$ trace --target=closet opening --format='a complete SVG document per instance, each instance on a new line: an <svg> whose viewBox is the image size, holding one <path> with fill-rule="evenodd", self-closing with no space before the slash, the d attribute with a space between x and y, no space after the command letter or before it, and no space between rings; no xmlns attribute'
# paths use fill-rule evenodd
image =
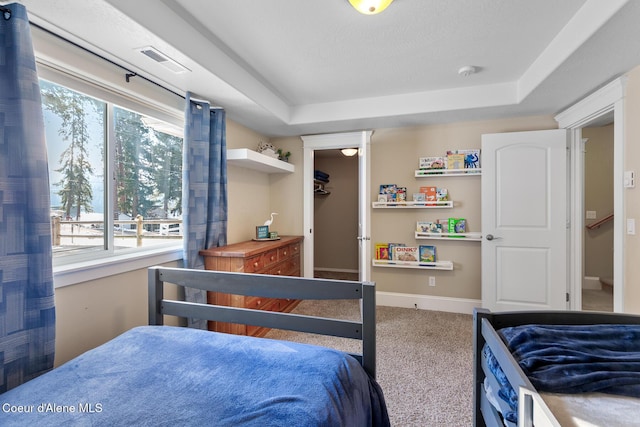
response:
<svg viewBox="0 0 640 427"><path fill-rule="evenodd" d="M314 277L341 280L359 280L359 271L358 210L359 206L358 191L358 166L357 147L354 154L346 149L315 150L314 159Z"/></svg>

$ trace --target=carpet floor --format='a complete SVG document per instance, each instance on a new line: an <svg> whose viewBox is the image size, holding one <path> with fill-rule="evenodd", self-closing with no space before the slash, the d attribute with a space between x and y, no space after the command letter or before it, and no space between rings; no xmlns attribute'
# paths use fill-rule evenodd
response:
<svg viewBox="0 0 640 427"><path fill-rule="evenodd" d="M472 315L379 306L377 310L377 379L383 390L392 426L404 427L419 426L435 427L444 426L472 426L472 393L473 373L472 334ZM359 318L359 304L352 301L302 301L294 311L298 313L354 320ZM360 341L277 330L271 330L266 337L302 342L330 347L352 352L361 352Z"/></svg>

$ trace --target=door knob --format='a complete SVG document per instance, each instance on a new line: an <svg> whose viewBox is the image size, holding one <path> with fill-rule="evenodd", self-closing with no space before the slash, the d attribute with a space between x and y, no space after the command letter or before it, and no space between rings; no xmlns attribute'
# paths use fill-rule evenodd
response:
<svg viewBox="0 0 640 427"><path fill-rule="evenodd" d="M499 237L496 237L491 234L488 234L486 237L487 240L491 241L495 239L499 239Z"/></svg>

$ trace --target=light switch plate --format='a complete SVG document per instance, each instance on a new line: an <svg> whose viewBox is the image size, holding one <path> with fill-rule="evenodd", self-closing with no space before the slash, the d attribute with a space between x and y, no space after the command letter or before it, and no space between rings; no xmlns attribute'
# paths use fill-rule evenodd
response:
<svg viewBox="0 0 640 427"><path fill-rule="evenodd" d="M635 219L631 218L628 218L627 221L627 234L630 235L634 235L636 234L635 229Z"/></svg>
<svg viewBox="0 0 640 427"><path fill-rule="evenodd" d="M624 188L635 188L635 172L633 171L625 171L624 174Z"/></svg>
<svg viewBox="0 0 640 427"><path fill-rule="evenodd" d="M596 219L597 217L597 212L595 211L586 211L586 219Z"/></svg>

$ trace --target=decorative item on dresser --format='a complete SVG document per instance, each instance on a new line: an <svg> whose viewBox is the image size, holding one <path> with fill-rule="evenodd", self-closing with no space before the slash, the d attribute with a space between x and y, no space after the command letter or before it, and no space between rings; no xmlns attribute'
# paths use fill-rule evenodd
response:
<svg viewBox="0 0 640 427"><path fill-rule="evenodd" d="M200 255L204 257L205 269L210 270L273 275L294 276L300 276L301 248L302 236L280 236L279 240L269 241L247 241L200 251ZM208 300L210 304L283 312L289 312L298 304L300 300L267 298L208 292ZM234 324L209 321L209 330L243 335L262 336L268 332L267 328L248 325Z"/></svg>

